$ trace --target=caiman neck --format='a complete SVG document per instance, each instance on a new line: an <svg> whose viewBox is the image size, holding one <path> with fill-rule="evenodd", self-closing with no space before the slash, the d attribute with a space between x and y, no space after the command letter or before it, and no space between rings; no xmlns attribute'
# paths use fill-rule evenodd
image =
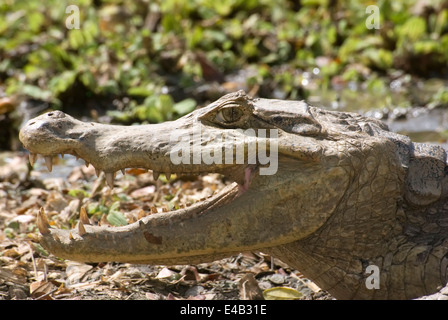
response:
<svg viewBox="0 0 448 320"><path fill-rule="evenodd" d="M266 250L302 272L307 277L317 283L320 287L339 299L411 299L436 292L448 282L448 210L447 183L443 181L443 191L440 200L429 206L410 206L403 197L403 182L405 178L405 170L389 170L398 174L394 177L377 175L369 181L370 185L362 183L363 179L362 172L369 171L364 167L353 171L362 174L354 177L359 183L352 184L358 188L368 186L371 198L363 203L358 193L347 190L347 197L321 229L304 239ZM373 273L368 269L369 265L377 267L379 288L366 285ZM382 171L381 166L397 165L385 159L381 159L379 166L375 168L376 173Z"/></svg>

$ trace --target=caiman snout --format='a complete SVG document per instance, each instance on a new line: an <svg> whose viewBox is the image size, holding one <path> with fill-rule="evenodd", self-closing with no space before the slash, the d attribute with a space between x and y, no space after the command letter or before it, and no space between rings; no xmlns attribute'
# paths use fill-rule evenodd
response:
<svg viewBox="0 0 448 320"><path fill-rule="evenodd" d="M44 157L46 165L49 171L52 171L52 158L54 155L67 153L67 147L72 148L76 145L76 141L72 140L68 134L67 134L74 123L79 122L73 118L72 119L68 119L66 114L60 111L52 111L30 120L22 128L19 133L19 139L30 152L29 158L32 166L37 159L37 153L42 154Z"/></svg>
<svg viewBox="0 0 448 320"><path fill-rule="evenodd" d="M52 111L54 112L49 112L33 119L29 120L19 132L19 138L24 145L28 150L33 149L37 149L34 145L43 139L47 135L49 139L52 138L57 138L55 131L57 128L62 129L62 123L60 120L66 117L65 113L58 111Z"/></svg>
<svg viewBox="0 0 448 320"><path fill-rule="evenodd" d="M117 171L123 171L127 168L142 168L154 170L154 175L156 179L160 172L174 172L165 169L169 166L161 158L166 157L163 148L169 149L167 140L170 130L166 124L155 124L139 126L122 126L80 121L60 111L53 111L41 115L27 122L20 131L19 137L25 148L29 150L30 163L33 165L37 159L38 154L42 155L49 170L52 170L52 159L58 155L71 154L86 161L87 166L91 164L95 167L97 174L104 170L109 186L113 187L114 176ZM126 155L132 153L132 158Z"/></svg>

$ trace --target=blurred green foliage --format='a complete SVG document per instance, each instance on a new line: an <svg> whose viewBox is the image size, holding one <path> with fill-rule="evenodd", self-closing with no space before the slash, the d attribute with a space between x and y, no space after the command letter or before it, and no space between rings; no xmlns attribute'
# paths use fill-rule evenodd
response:
<svg viewBox="0 0 448 320"><path fill-rule="evenodd" d="M294 99L300 94L300 79L295 71L313 72L318 67L322 86L329 85L335 76L340 75L344 81L364 81L373 75L387 76L397 70L426 77L445 71L448 64L448 3L441 0L390 1L284 0L158 0L83 0L73 1L1 0L0 5L0 86L8 95L18 94L49 102L55 109L69 102L80 104L87 99L118 99L123 102L110 115L121 121L143 121L156 122L173 119L194 109L198 103L188 93L189 88L250 67L257 71L246 80L248 88L268 83ZM65 23L70 14L66 13L66 6L76 4L80 10L80 29L67 29ZM366 28L366 7L373 4L379 7L380 29ZM217 69L210 72L204 61Z"/></svg>

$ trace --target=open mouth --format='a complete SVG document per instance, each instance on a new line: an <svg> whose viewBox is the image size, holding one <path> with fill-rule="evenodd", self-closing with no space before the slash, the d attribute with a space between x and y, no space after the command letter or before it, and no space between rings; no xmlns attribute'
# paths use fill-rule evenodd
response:
<svg viewBox="0 0 448 320"><path fill-rule="evenodd" d="M240 196L248 190L252 178L255 171L254 167L249 166L244 169L244 176L241 183L235 182L231 182L221 187L212 194L195 201L193 203L189 202L180 204L168 210L166 205L164 206L156 207L155 203L151 203L150 215L159 214L167 214L180 215L185 219L193 218L200 215L209 210L222 206ZM80 212L80 218L78 226L78 235L83 236L86 232L86 225L91 225L93 224L88 217L84 206ZM49 224L43 210L38 213L38 226L42 236L50 233ZM176 174L178 177L185 176L195 176L207 174L208 173L188 173L184 172L180 173L175 172L171 173L165 173L152 171L154 180L157 180L161 174L165 175L167 181L171 180L172 174ZM110 189L114 188L115 180L115 173L108 172L104 172L105 179ZM51 172L53 168L53 156L43 156L47 169ZM39 155L35 153L29 153L29 160L31 165L35 164ZM95 168L96 175L99 177L101 173L100 169ZM125 175L128 168L124 168L119 170ZM91 166L89 162L85 160L86 168ZM78 161L81 157L75 155ZM61 154L62 159L65 154ZM141 218L140 216L137 221Z"/></svg>

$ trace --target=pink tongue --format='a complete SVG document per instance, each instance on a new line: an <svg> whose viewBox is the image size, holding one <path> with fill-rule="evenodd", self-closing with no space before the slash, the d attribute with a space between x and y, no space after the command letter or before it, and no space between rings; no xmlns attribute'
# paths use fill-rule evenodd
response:
<svg viewBox="0 0 448 320"><path fill-rule="evenodd" d="M238 195L239 195L247 191L249 187L251 175L252 175L252 170L250 167L246 167L244 171L244 183L243 185L239 185L239 190Z"/></svg>

